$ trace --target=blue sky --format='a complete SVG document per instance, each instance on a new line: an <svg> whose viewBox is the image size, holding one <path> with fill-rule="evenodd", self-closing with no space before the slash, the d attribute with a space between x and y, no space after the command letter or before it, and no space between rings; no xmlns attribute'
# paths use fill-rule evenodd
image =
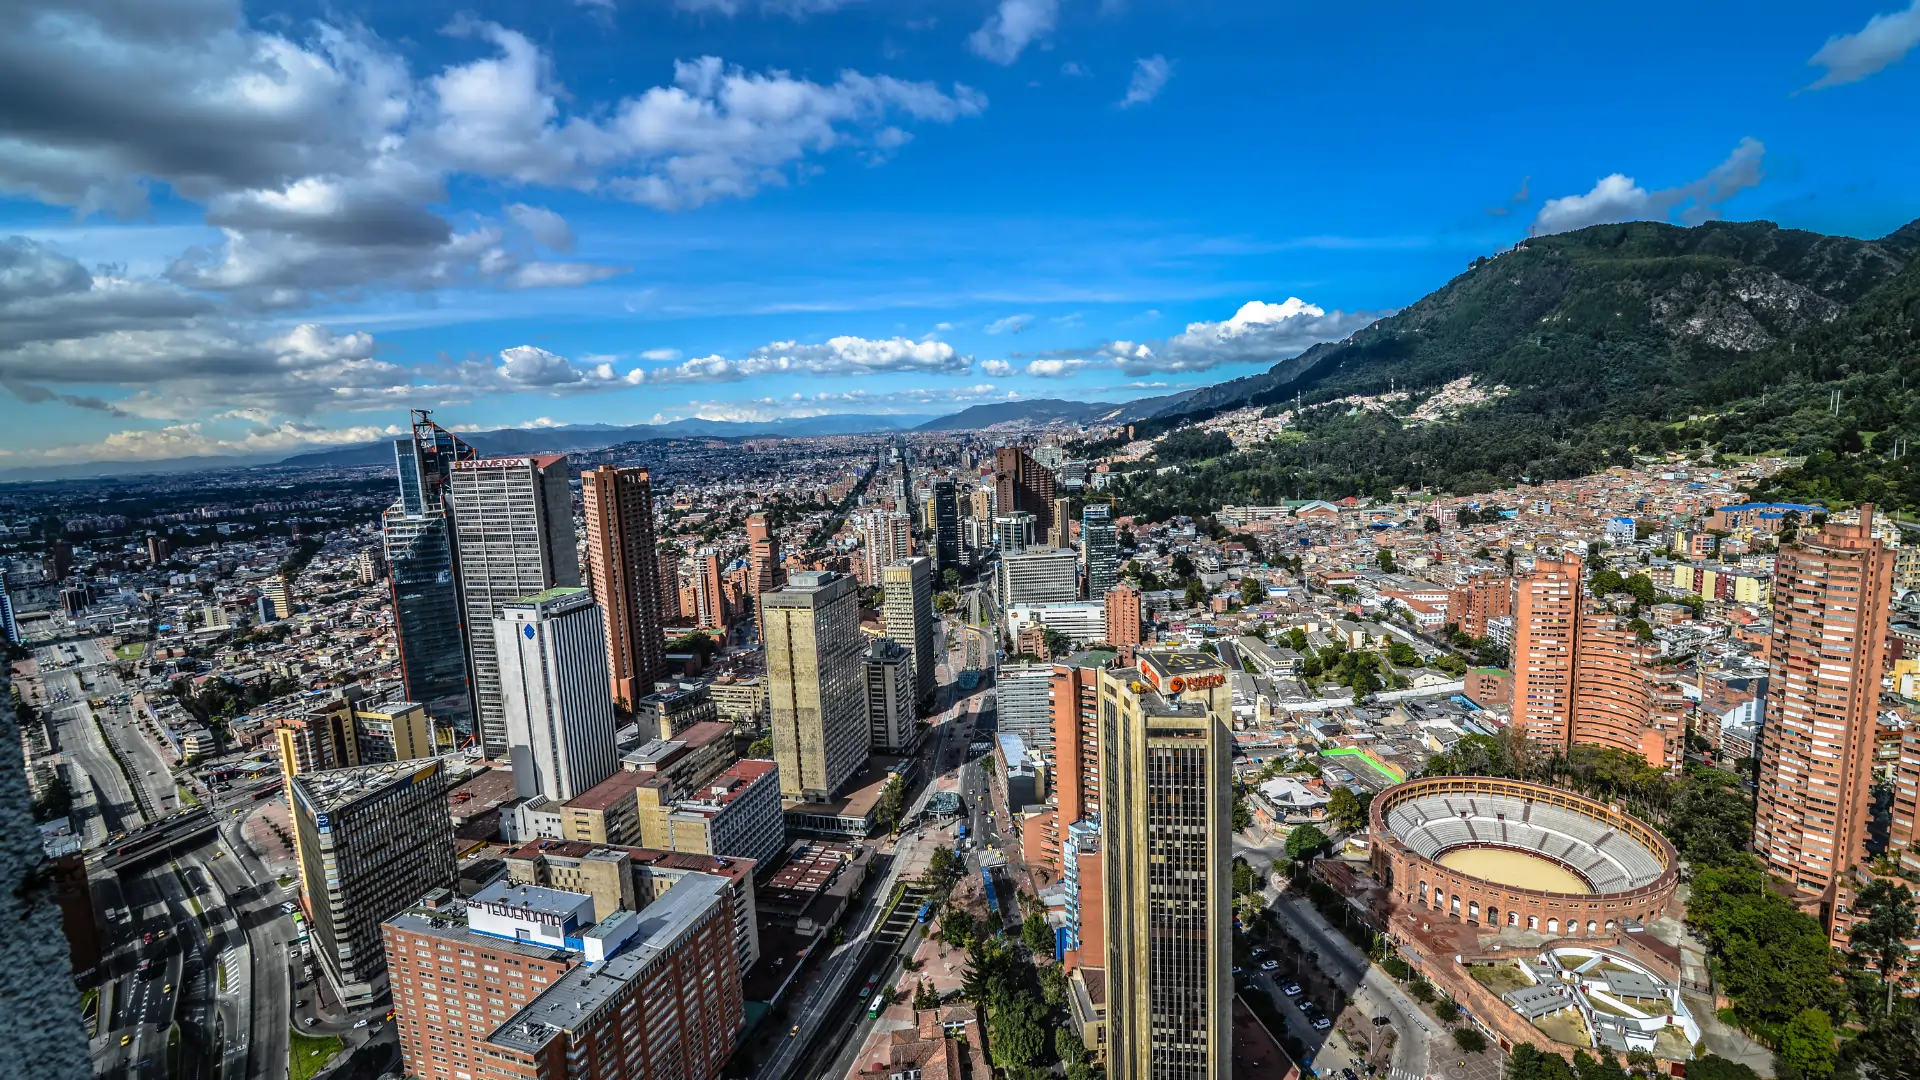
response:
<svg viewBox="0 0 1920 1080"><path fill-rule="evenodd" d="M1920 215L1919 64L1920 2L1483 7L1469 16L1428 4L1163 3L1152 0L602 0L598 2L237 4L229 0L28 0L27 29L0 46L0 466L285 451L376 437L419 405L462 427L870 412L936 414L1012 396L1122 400L1233 378L1347 332L1436 288L1473 259L1528 235L1612 219L1765 218L1820 231L1877 237Z"/></svg>

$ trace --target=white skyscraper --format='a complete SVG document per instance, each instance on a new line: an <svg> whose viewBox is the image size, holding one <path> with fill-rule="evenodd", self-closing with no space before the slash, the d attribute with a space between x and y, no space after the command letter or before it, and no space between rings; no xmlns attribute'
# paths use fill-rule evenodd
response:
<svg viewBox="0 0 1920 1080"><path fill-rule="evenodd" d="M458 575L481 745L486 756L494 759L505 752L506 736L499 670L490 623L505 603L552 588L581 586L569 487L570 468L564 455L455 461L448 480L453 516Z"/></svg>
<svg viewBox="0 0 1920 1080"><path fill-rule="evenodd" d="M543 795L558 802L570 799L612 775L618 765L604 636L604 613L586 589L555 588L503 604L492 620L493 640L498 658L507 740L517 794L524 797Z"/></svg>

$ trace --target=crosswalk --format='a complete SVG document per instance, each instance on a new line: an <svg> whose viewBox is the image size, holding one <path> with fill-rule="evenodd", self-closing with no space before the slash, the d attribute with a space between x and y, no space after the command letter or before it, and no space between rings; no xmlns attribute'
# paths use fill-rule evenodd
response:
<svg viewBox="0 0 1920 1080"><path fill-rule="evenodd" d="M240 950L230 949L222 953L219 959L219 964L223 974L222 984L228 993L235 992L240 985L241 967L241 957Z"/></svg>
<svg viewBox="0 0 1920 1080"><path fill-rule="evenodd" d="M1426 1074L1415 1072L1397 1067L1392 1067L1387 1073L1391 1080L1428 1080Z"/></svg>

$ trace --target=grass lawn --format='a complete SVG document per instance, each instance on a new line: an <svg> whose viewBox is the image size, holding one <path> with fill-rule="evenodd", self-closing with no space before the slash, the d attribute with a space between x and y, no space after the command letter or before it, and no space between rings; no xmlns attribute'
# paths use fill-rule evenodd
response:
<svg viewBox="0 0 1920 1080"><path fill-rule="evenodd" d="M122 660L135 660L144 656L147 650L147 644L143 642L136 642L117 646L114 650L115 658Z"/></svg>
<svg viewBox="0 0 1920 1080"><path fill-rule="evenodd" d="M1473 978L1487 988L1497 996L1524 987L1533 985L1517 967L1509 962L1500 964L1478 964L1469 966L1469 972Z"/></svg>
<svg viewBox="0 0 1920 1080"><path fill-rule="evenodd" d="M1554 1040L1576 1046L1592 1045L1585 1024L1576 1010L1568 1009L1535 1019L1534 1026Z"/></svg>
<svg viewBox="0 0 1920 1080"><path fill-rule="evenodd" d="M344 1045L338 1036L312 1037L296 1032L290 1032L288 1080L310 1080Z"/></svg>

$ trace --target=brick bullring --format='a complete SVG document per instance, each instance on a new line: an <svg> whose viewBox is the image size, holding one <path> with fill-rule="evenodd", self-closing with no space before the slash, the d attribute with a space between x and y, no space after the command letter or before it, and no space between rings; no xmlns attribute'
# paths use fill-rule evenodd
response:
<svg viewBox="0 0 1920 1080"><path fill-rule="evenodd" d="M1374 799L1370 808L1373 872L1403 910L1421 910L1456 921L1566 935L1615 933L1626 920L1651 921L1666 908L1677 882L1677 855L1671 844L1648 824L1604 804L1547 786L1493 777L1445 776L1415 780L1389 788ZM1488 879L1438 861L1461 849L1500 849L1547 862L1584 884L1588 891L1553 891Z"/></svg>

